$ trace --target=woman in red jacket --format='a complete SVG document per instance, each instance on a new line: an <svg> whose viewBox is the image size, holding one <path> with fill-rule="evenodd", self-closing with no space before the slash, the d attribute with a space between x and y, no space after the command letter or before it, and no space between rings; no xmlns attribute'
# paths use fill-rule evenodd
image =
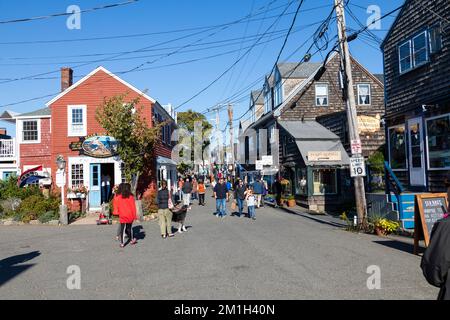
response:
<svg viewBox="0 0 450 320"><path fill-rule="evenodd" d="M115 197L113 201L114 215L118 215L121 227L120 238L120 246L124 248L124 242L125 234L127 234L129 240L132 239L130 244L136 244L137 240L133 237L132 230L132 224L135 219L136 221L136 211L135 200L131 192L131 188L130 184L126 183L121 183L119 186L119 192Z"/></svg>

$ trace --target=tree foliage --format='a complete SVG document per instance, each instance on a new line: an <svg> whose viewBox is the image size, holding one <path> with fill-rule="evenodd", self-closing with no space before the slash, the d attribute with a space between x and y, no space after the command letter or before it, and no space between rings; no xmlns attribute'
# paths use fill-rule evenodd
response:
<svg viewBox="0 0 450 320"><path fill-rule="evenodd" d="M210 143L209 136L211 132L212 126L208 121L204 114L199 113L190 109L185 112L179 112L177 115L177 121L178 127L187 131L191 135L191 139L192 145L198 141L194 139L195 125L197 122L201 122L201 137L195 137L195 139L202 140L202 154L207 147L208 147ZM191 159L194 160L194 148L191 148Z"/></svg>
<svg viewBox="0 0 450 320"><path fill-rule="evenodd" d="M150 114L148 116L143 113L143 106L139 104L140 98L133 99L130 103L125 101L126 95L118 95L111 98L105 98L103 103L97 110L96 118L99 123L104 129L106 134L112 136L119 142L118 149L118 154L124 164L124 172L126 181L131 182L135 194L139 177L145 172L149 174L154 157L154 148L159 138L162 123L149 126Z"/></svg>

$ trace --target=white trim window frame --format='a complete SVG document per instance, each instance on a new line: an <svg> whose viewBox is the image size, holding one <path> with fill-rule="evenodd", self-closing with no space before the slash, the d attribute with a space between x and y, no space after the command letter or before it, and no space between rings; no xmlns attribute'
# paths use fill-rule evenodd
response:
<svg viewBox="0 0 450 320"><path fill-rule="evenodd" d="M388 147L388 158L389 164L392 170L395 171L407 171L409 170L408 157L408 146L406 138L407 133L406 132L406 123L404 124L397 125L389 127L388 128L388 135L387 139ZM400 168L396 169L392 168L391 155L391 151L390 130L396 128L403 128L404 130L404 137L405 157L405 168Z"/></svg>
<svg viewBox="0 0 450 320"><path fill-rule="evenodd" d="M368 83L362 83L357 85L358 105L371 105L372 100L371 97L371 85ZM361 103L362 100L361 97L362 96L360 88L366 86L367 86L367 94L365 94L363 95L368 97L368 103Z"/></svg>
<svg viewBox="0 0 450 320"><path fill-rule="evenodd" d="M19 121L19 130L20 134L19 141L22 144L37 144L41 143L41 119L22 119L20 120ZM37 138L36 140L24 139L25 137L24 125L25 123L29 123L31 122L36 122L36 128L35 130L32 128L28 126L27 131L28 132L37 131Z"/></svg>
<svg viewBox="0 0 450 320"><path fill-rule="evenodd" d="M329 106L329 90L328 83L316 83L315 86L315 105L318 107L324 107ZM323 92L319 92L321 94L318 94L318 90L321 87L325 87L326 91L326 94L323 94ZM324 99L322 103L321 104L319 99Z"/></svg>
<svg viewBox="0 0 450 320"><path fill-rule="evenodd" d="M408 71L413 69L413 65L412 46L411 41L410 39L398 45L399 70L400 74L402 74L408 72ZM402 49L406 44L408 49L409 54L402 57ZM403 68L403 66L402 62L407 60L408 59L409 61L409 67L407 67Z"/></svg>
<svg viewBox="0 0 450 320"><path fill-rule="evenodd" d="M69 169L70 170L69 175L70 179L69 180L69 187L72 188L75 186L82 186L80 185L86 186L85 183L84 172L85 174L85 167L83 163L72 163ZM79 182L74 184L74 180L75 181Z"/></svg>
<svg viewBox="0 0 450 320"><path fill-rule="evenodd" d="M427 169L430 171L443 171L450 170L450 166L448 166L440 168L431 168L430 163L430 157L428 133L428 121L434 120L436 119L443 118L447 117L450 122L450 113L445 113L447 114L443 114L425 119L425 131L424 136L425 140L425 144L427 152L427 157L426 161L427 165Z"/></svg>
<svg viewBox="0 0 450 320"><path fill-rule="evenodd" d="M428 34L427 30L425 30L413 37L411 42L412 44L412 52L413 62L414 68L416 68L427 63L429 60L429 54L428 49L429 51L428 38ZM418 48L416 51L416 42L415 40L422 36L424 37L423 46ZM423 51L425 54L425 59L420 61L416 61L416 57L422 54Z"/></svg>
<svg viewBox="0 0 450 320"><path fill-rule="evenodd" d="M87 105L68 105L67 110L67 119L68 137L82 137L87 136Z"/></svg>

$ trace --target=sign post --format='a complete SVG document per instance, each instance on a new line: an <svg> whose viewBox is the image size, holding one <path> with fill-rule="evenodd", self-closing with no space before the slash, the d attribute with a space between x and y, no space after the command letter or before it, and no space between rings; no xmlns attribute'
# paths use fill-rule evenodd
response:
<svg viewBox="0 0 450 320"><path fill-rule="evenodd" d="M436 222L444 217L448 207L447 193L431 193L429 194L420 194L416 195L415 205L414 226L414 254L418 253L419 240L424 240L426 248L428 247L433 226Z"/></svg>

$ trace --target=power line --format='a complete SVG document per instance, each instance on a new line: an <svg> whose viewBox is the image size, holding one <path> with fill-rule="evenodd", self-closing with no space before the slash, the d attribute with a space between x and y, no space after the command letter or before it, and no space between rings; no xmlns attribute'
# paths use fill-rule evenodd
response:
<svg viewBox="0 0 450 320"><path fill-rule="evenodd" d="M179 108L188 103L194 99L208 89L218 81L227 73L249 53L253 48L250 48L238 59L229 67L221 74L209 84L205 87L195 94L190 98L186 100L175 108L175 110L179 109ZM292 3L293 2L289 2L284 11L282 12L277 20L281 18L285 13L289 7ZM274 26L273 22L266 31L267 32ZM255 46L261 39L260 37L255 43ZM303 0L302 1L301 3L303 3ZM298 9L297 12L298 14Z"/></svg>
<svg viewBox="0 0 450 320"><path fill-rule="evenodd" d="M191 34L186 35L178 38L162 42L155 45L148 46L129 52L134 53L154 47L187 38L199 34L209 31L209 29L207 30L201 31ZM41 76L60 72L60 70L52 71L14 79L12 80L0 82L0 84L29 79L30 78L40 77ZM207 35L207 36L196 41L193 43L196 43L214 35L221 31L226 29L230 26L250 17L248 15L244 17L234 21L228 25L223 27L218 31ZM94 63L107 61L111 59L117 58L127 54L119 54L111 57L88 62L72 67L73 69L84 66ZM128 72L131 72L143 66L143 65L153 63L164 58L174 54L178 52L184 48L189 47L189 45L185 45L179 50L170 53L165 56L160 58L161 59L156 59L150 62L145 62L134 68L129 70ZM271 3L273 3L280 0L272 0ZM265 7L261 7L260 10ZM216 29L215 27L211 29ZM255 15L262 14L260 13Z"/></svg>
<svg viewBox="0 0 450 320"><path fill-rule="evenodd" d="M47 19L55 17L68 16L73 15L73 13L71 12L63 12L65 13L60 13L52 14L44 16L39 16L35 17L25 18L9 20L0 21L0 24L8 24L13 23L26 22L40 20ZM140 1L138 0L130 0L126 2L125 2L107 5L99 7L89 8L91 9L80 10L80 13L86 13L95 11L100 10L112 8L122 6L128 5Z"/></svg>

